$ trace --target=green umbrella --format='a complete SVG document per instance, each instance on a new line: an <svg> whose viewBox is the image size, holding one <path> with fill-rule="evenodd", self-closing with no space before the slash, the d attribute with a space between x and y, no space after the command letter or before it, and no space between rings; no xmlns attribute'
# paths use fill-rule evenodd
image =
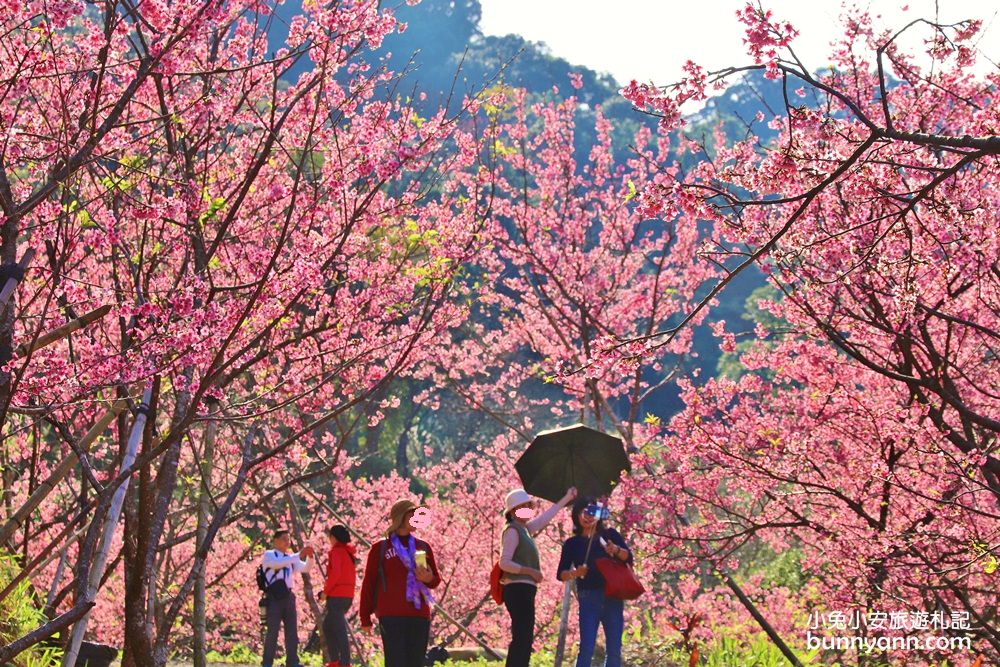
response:
<svg viewBox="0 0 1000 667"><path fill-rule="evenodd" d="M630 470L630 464L621 439L576 423L571 426L540 432L514 465L525 489L529 494L555 502L559 501L570 487L576 487L579 496L603 497L610 494L620 480L622 472Z"/></svg>

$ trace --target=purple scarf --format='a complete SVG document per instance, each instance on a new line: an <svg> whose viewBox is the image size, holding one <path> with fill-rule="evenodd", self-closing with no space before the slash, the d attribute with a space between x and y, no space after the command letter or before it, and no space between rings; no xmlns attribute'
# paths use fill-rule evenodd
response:
<svg viewBox="0 0 1000 667"><path fill-rule="evenodd" d="M407 570L407 580L406 599L414 605L416 609L420 609L424 598L430 606L434 602L433 597L428 587L415 577L415 556L416 546L414 537L409 534L406 549L395 532L391 537L391 543L395 550L397 555Z"/></svg>

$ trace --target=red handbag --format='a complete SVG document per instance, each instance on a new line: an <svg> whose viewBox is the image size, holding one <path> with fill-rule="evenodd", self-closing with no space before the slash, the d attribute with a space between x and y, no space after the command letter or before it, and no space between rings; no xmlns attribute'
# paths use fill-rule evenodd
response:
<svg viewBox="0 0 1000 667"><path fill-rule="evenodd" d="M492 569L490 575L490 595L497 605L503 604L503 587L501 583L502 572L497 561Z"/></svg>
<svg viewBox="0 0 1000 667"><path fill-rule="evenodd" d="M645 592L645 588L637 578L631 566L612 557L597 558L594 562L598 570L605 580L605 595L610 598L624 600L635 600Z"/></svg>

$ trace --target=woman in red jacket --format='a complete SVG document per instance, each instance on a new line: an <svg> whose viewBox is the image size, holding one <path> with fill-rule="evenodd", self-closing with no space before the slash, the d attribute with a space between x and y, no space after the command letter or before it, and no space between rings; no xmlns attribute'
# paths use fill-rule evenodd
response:
<svg viewBox="0 0 1000 667"><path fill-rule="evenodd" d="M325 667L347 667L350 663L350 654L348 630L346 615L351 606L356 584L356 565L357 561L355 548L350 542L350 533L344 525L335 525L330 528L328 532L331 547L328 556L324 592L326 599L326 611L323 623L323 630L326 641L329 661Z"/></svg>
<svg viewBox="0 0 1000 667"><path fill-rule="evenodd" d="M390 524L386 539L375 542L369 551L359 601L359 614L363 632L372 633L372 614L378 618L385 659L384 667L422 667L429 642L431 607L434 601L431 590L437 587L441 581L433 553L428 543L415 537L412 531L426 524L426 518L420 506L410 500L400 500L391 507Z"/></svg>

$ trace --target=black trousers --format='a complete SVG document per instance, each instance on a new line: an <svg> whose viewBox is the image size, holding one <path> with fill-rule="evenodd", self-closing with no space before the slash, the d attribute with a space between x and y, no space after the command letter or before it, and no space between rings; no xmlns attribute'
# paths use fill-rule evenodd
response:
<svg viewBox="0 0 1000 667"><path fill-rule="evenodd" d="M535 602L537 587L526 583L511 583L503 586L503 601L511 619L511 641L508 647L506 667L528 667L532 653L535 627Z"/></svg>
<svg viewBox="0 0 1000 667"><path fill-rule="evenodd" d="M385 667L423 667L429 641L430 631L430 620L419 617L380 617L379 624L385 658Z"/></svg>
<svg viewBox="0 0 1000 667"><path fill-rule="evenodd" d="M323 631L327 646L328 660L332 662L337 662L345 666L350 665L350 650L348 629L346 614L352 603L352 599L347 597L326 598L326 609L323 621Z"/></svg>
<svg viewBox="0 0 1000 667"><path fill-rule="evenodd" d="M294 594L290 592L287 596L280 600L268 599L266 613L266 630L262 663L264 667L272 667L277 647L278 634L280 626L284 625L285 667L299 667L297 651L298 638L297 633L297 621L296 600Z"/></svg>

